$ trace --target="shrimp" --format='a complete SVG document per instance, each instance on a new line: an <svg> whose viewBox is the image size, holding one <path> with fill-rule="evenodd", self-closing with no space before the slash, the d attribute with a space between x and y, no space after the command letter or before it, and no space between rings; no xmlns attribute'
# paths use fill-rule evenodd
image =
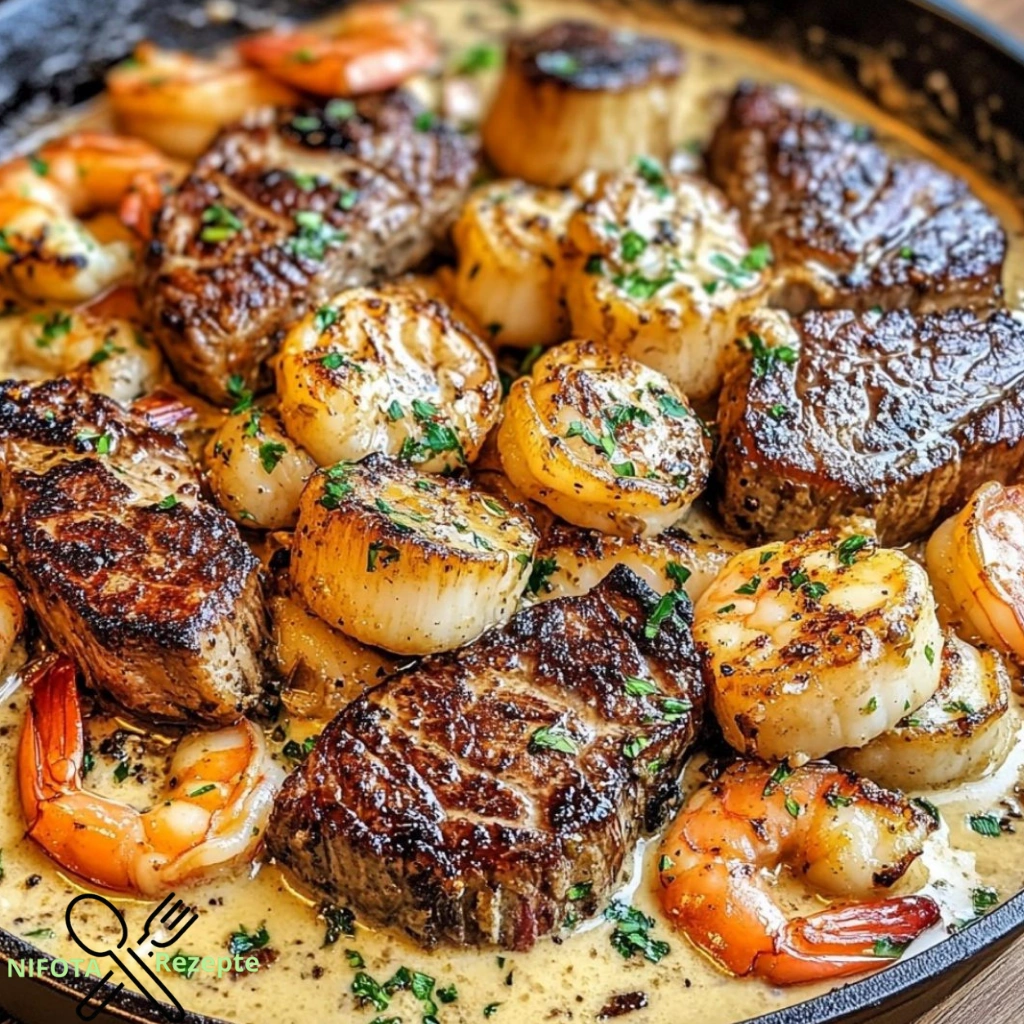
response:
<svg viewBox="0 0 1024 1024"><path fill-rule="evenodd" d="M900 955L907 944L939 921L939 909L932 899L915 895L870 901L882 888L894 884L921 853L924 840L937 825L929 815L900 795L822 762L791 770L785 762L775 768L756 762L740 762L694 794L668 831L659 850L660 895L664 912L698 948L731 974L758 977L777 986L827 980L878 969ZM785 865L823 893L858 901L789 920L773 890L772 872Z"/></svg>
<svg viewBox="0 0 1024 1024"><path fill-rule="evenodd" d="M926 547L926 564L942 613L964 639L977 639L1019 660L1024 660L1024 485L1006 487L996 482L988 482L978 489L961 512L940 525Z"/></svg>
<svg viewBox="0 0 1024 1024"><path fill-rule="evenodd" d="M83 729L73 661L63 655L39 667L31 681L32 694L19 746L17 770L22 804L30 835L60 866L98 886L153 897L226 864L250 860L262 837L283 772L267 753L261 732L245 719L235 726L186 738L179 745L170 764L170 787L153 808L142 813L129 805L84 790L82 782L84 750Z"/></svg>
<svg viewBox="0 0 1024 1024"><path fill-rule="evenodd" d="M997 651L976 649L953 634L946 637L942 657L941 684L935 695L926 704L904 717L896 727L859 749L839 753L838 760L843 766L872 778L881 785L904 789L941 788L985 776L995 770L1004 761L1012 746L1019 722L1010 711L1011 680L1001 655Z"/></svg>
<svg viewBox="0 0 1024 1024"><path fill-rule="evenodd" d="M120 130L153 144L163 151L179 158L196 158L207 148L221 128L238 120L248 111L263 106L283 106L295 102L297 94L257 69L221 60L204 60L185 53L161 49L152 43L144 42L137 46L132 57L116 66L108 73L106 82L112 108Z"/></svg>
<svg viewBox="0 0 1024 1024"><path fill-rule="evenodd" d="M900 551L877 548L865 535L819 531L746 551L733 557L695 605L693 630L711 683L712 704L728 743L747 755L773 759L822 757L842 747L859 747L887 731L930 699L939 687L943 640L925 570Z"/></svg>
<svg viewBox="0 0 1024 1024"><path fill-rule="evenodd" d="M88 300L134 273L136 240L125 232L123 237L106 237L99 225L87 224L79 218L94 212L117 210L125 203L125 215L132 224L141 227L175 177L176 168L159 152L140 140L92 133L79 133L48 142L30 157L19 158L0 167L0 278L28 297L59 302Z"/></svg>
<svg viewBox="0 0 1024 1024"><path fill-rule="evenodd" d="M327 38L308 31L265 33L240 42L237 48L244 60L263 68L275 78L295 88L318 95L331 97L363 94L395 88L415 74L430 69L438 59L438 46L429 22L406 14L399 5L391 3L370 3L352 7L336 23L336 34Z"/></svg>
<svg viewBox="0 0 1024 1024"><path fill-rule="evenodd" d="M72 376L90 390L107 395L125 405L153 390L165 375L164 364L159 348L139 327L140 316L133 288L118 288L94 301L75 307L47 307L4 317L0 322L0 345L2 370L6 374L20 378Z"/></svg>

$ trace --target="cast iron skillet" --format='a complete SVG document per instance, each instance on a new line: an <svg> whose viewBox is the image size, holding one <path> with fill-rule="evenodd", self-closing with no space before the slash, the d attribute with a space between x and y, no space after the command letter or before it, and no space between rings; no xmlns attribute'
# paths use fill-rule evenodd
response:
<svg viewBox="0 0 1024 1024"><path fill-rule="evenodd" d="M759 0L727 6L712 0L661 0L659 5L714 29L725 28L798 56L884 107L899 102L897 113L1016 192L1024 194L1024 48L949 0ZM342 0L255 0L239 4L230 21L209 22L201 2L181 0L0 0L0 154L59 110L99 93L104 69L124 56L143 36L186 49L203 51L240 33L268 26L282 15L300 20L338 7ZM750 1024L905 1024L935 1005L996 958L1024 929L1024 892L982 920L922 954L875 975L789 1009L763 1016ZM36 949L13 933L0 929L0 1004L26 1023L75 1021L74 1007L94 979L8 978L7 960L39 956ZM104 1024L157 1024L163 1018L141 997L126 988L97 1019ZM212 1019L188 1013L187 1024L216 1024ZM686 1015L685 994L680 995L681 1020ZM630 0L604 0L629 5Z"/></svg>

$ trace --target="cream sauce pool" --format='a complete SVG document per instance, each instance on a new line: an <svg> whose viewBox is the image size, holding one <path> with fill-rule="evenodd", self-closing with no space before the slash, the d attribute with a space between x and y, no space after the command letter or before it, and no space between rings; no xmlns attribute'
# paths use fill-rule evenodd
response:
<svg viewBox="0 0 1024 1024"><path fill-rule="evenodd" d="M599 918L564 940L543 940L529 954L441 949L427 953L402 937L355 922L355 934L325 946L326 927L315 902L273 864L256 864L249 872L215 878L186 891L199 919L180 942L181 951L200 956L224 956L233 932L265 926L269 939L259 971L227 976L161 974L166 983L186 1008L245 1024L306 1024L310 1021L421 1020L424 1007L408 992L397 992L385 1010L361 1004L352 990L357 952L367 973L382 983L403 966L436 978L436 988L456 987L456 1001L437 1005L440 1024L483 1021L597 1021L605 1008L642 1004L625 1018L632 1024L697 1020L705 1024L729 1024L811 998L827 986L780 989L724 976L661 919L651 883L656 876L652 843L639 851L620 896L657 920L651 936L669 942L671 951L657 964L621 957L610 943L612 925ZM472 44L490 42L508 28L536 26L561 15L611 19L678 39L689 55L676 109L676 140L683 147L706 140L725 94L743 77L792 81L810 97L859 120L870 121L896 146L912 148L949 165L941 151L865 103L762 49L688 28L638 3L628 13L618 6L543 0L422 0L412 5L434 17L452 62ZM1024 888L1024 832L1019 793L1024 787L1024 728L1006 764L989 778L949 792L922 794L940 809L944 825L902 886L907 889L922 887L943 905L944 926L919 941L908 956L973 919L972 891L984 885L996 889L1002 902ZM0 924L54 957L82 957L64 925L65 909L82 886L59 871L25 835L16 787L15 754L26 698L13 676L0 686ZM93 717L88 726L95 763L87 783L97 791L146 807L160 787L173 737L144 733L131 723ZM952 164L1002 216L1012 243L1004 284L1011 307L1024 304L1024 268L1021 216L1015 203L965 167ZM968 825L969 814L997 814L1010 830L993 839L977 835ZM133 935L138 933L154 904L116 897ZM319 722L278 721L275 745L319 731ZM109 939L114 925L96 916L82 927ZM796 908L809 898L780 884L780 897ZM121 763L130 766L127 778L117 782ZM691 785L698 777L693 765L685 777ZM101 122L102 107L86 116Z"/></svg>

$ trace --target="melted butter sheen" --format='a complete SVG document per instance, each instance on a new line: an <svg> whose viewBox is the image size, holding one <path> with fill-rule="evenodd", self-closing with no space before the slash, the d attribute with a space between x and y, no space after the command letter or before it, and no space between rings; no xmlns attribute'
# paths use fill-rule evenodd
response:
<svg viewBox="0 0 1024 1024"><path fill-rule="evenodd" d="M356 934L324 947L324 925L314 905L275 865L255 865L251 872L215 878L187 892L200 917L180 944L192 954L221 955L240 924L252 931L265 923L275 959L256 974L220 979L199 973L190 979L166 974L168 983L188 1009L246 1024L297 1024L328 1019L368 1023L379 1016L417 1022L424 1012L408 992L398 992L384 1011L360 1005L350 988L357 971L348 965L345 950L358 950L369 974L382 983L401 966L430 974L440 989L455 985L457 1001L438 1005L441 1024L469 1021L594 1021L613 997L643 992L647 1006L627 1015L630 1024L699 1020L706 1024L729 1024L811 998L824 986L782 990L723 976L660 919L652 883L657 874L652 843L636 857L643 870L632 872L622 896L657 919L652 936L670 942L671 952L658 964L623 959L610 945L611 924L593 921L564 942L543 941L527 955L445 949L427 953L402 938L356 925ZM1003 769L990 779L951 792L923 794L941 809L944 825L905 884L932 893L942 904L947 926L972 917L972 889L990 885L1003 901L1024 887L1024 821L1018 825L1015 788L1021 784L1024 739ZM807 94L860 120L872 119L884 135L939 160L943 155L863 104L760 50L663 21L636 3L628 23L677 38L688 52L688 65L676 110L678 142L706 139L718 107L718 98L743 77L795 80ZM19 935L53 928L55 938L32 938L47 954L70 957L82 955L67 935L63 917L68 902L82 887L59 872L33 843L23 838L24 825L15 783L14 762L25 697L17 691L0 703L0 843L4 873L0 886L0 924ZM433 16L453 58L473 44L490 41L510 25L510 16L500 0L422 0L416 5ZM96 766L87 781L97 790L145 806L159 786L166 763L165 745L150 739L145 755L129 741L129 759L146 767L145 777L118 784L112 775L117 762L99 751L99 738L115 724L91 723ZM962 167L955 167L1004 218L1012 242L1006 277L1007 298L1014 306L1024 301L1024 267L1020 217L1011 200ZM558 0L522 0L520 24L531 27L561 15L626 19L621 9ZM970 830L968 815L989 812L1009 816L1014 831L992 840ZM119 898L132 934L138 931L153 905ZM807 894L786 889L779 897L796 909L808 907ZM95 125L105 116L100 108L88 117Z"/></svg>

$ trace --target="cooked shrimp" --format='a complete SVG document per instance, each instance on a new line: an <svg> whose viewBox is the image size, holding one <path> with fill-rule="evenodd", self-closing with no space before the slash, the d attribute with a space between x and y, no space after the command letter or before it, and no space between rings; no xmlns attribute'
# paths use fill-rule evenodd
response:
<svg viewBox="0 0 1024 1024"><path fill-rule="evenodd" d="M785 763L775 768L756 762L741 762L695 793L667 832L660 849L661 902L665 912L698 948L731 974L758 977L777 986L827 980L878 969L900 956L906 945L940 920L939 908L930 898L914 896L869 900L900 879L922 851L923 842L936 825L931 817L901 796L827 764L813 763L791 770ZM857 901L789 920L774 892L776 871L784 865L820 892Z"/></svg>
<svg viewBox="0 0 1024 1024"><path fill-rule="evenodd" d="M574 335L601 340L668 376L692 399L708 399L719 390L724 375L736 359L737 322L763 302L771 253L765 246L750 247L735 213L715 188L699 178L668 174L652 161L642 161L635 171L581 176L574 188L579 206L567 225L565 263L565 296Z"/></svg>
<svg viewBox="0 0 1024 1024"><path fill-rule="evenodd" d="M23 602L15 582L8 575L0 574L0 669L5 664L25 626L25 614Z"/></svg>
<svg viewBox="0 0 1024 1024"><path fill-rule="evenodd" d="M0 273L20 292L32 298L62 302L87 300L134 273L134 244L125 237L106 238L80 219L85 214L117 209L125 202L133 222L144 220L137 201L145 194L147 207L173 178L175 169L165 156L140 140L99 134L79 133L49 142L31 156L17 159L0 167Z"/></svg>
<svg viewBox="0 0 1024 1024"><path fill-rule="evenodd" d="M703 427L680 390L664 376L629 357L592 342L574 341L552 348L535 363L530 374L517 380L511 388L497 439L502 463L509 478L518 489L573 524L627 537L653 536L670 526L703 490L710 470L710 447Z"/></svg>
<svg viewBox="0 0 1024 1024"><path fill-rule="evenodd" d="M297 89L328 97L353 95L386 90L400 85L408 78L433 66L438 58L438 47L429 23L404 12L397 3L370 3L353 7L334 23L334 35L326 37L304 30L284 33L273 31L240 42L237 49L244 59L264 69L275 78Z"/></svg>
<svg viewBox="0 0 1024 1024"><path fill-rule="evenodd" d="M453 239L459 259L454 281L454 293L458 303L487 328L492 344L520 347L554 344L570 336L559 270L561 258L561 239L577 201L570 192L532 187L520 181L496 181L474 192L453 228Z"/></svg>
<svg viewBox="0 0 1024 1024"><path fill-rule="evenodd" d="M210 485L219 504L241 525L253 528L280 529L293 526L297 517L299 501L305 483L317 467L312 457L288 437L275 411L254 407L227 417L208 442L205 457Z"/></svg>
<svg viewBox="0 0 1024 1024"><path fill-rule="evenodd" d="M878 548L864 536L817 531L792 540L749 550L733 557L695 605L694 631L710 680L713 706L727 741L741 752L769 759L821 757L842 747L859 747L888 730L932 697L939 685L943 641L926 572L902 552Z"/></svg>
<svg viewBox="0 0 1024 1024"><path fill-rule="evenodd" d="M1024 662L1024 485L1007 486L991 481L979 488L961 512L944 522L934 533L926 548L926 562L941 612L966 640L977 639Z"/></svg>
<svg viewBox="0 0 1024 1024"><path fill-rule="evenodd" d="M73 376L90 390L107 395L125 405L153 391L165 375L164 363L159 349L140 327L140 317L133 289L120 288L96 300L76 307L44 307L0 319L0 350L2 354L2 372L18 378Z"/></svg>
<svg viewBox="0 0 1024 1024"><path fill-rule="evenodd" d="M349 289L295 325L284 339L276 368L281 417L289 434L322 465L358 460L375 451L398 456L431 473L458 468L473 461L500 412L500 386L493 354L445 305L414 284L396 283L376 288Z"/></svg>
<svg viewBox="0 0 1024 1024"><path fill-rule="evenodd" d="M152 897L227 864L248 860L259 844L284 773L267 754L262 733L248 720L226 729L189 737L180 743L170 764L170 786L162 799L145 812L83 789L84 737L73 662L63 655L36 670L18 754L18 775L22 805L28 824L28 833L60 866L98 886Z"/></svg>
<svg viewBox="0 0 1024 1024"><path fill-rule="evenodd" d="M1009 712L1011 687L1009 674L1000 654L993 650L978 650L952 634L944 639L940 688L929 701L900 720L896 727L858 749L839 753L840 763L883 785L903 789L937 789L984 776L998 767L1009 753L1019 720Z"/></svg>
<svg viewBox="0 0 1024 1024"><path fill-rule="evenodd" d="M221 60L206 60L182 52L163 50L148 41L137 45L132 58L117 65L108 73L106 81L111 105L119 127L126 134L143 139L175 157L196 158L205 150L222 127L238 120L249 110L263 106L282 106L295 102L296 94L258 69Z"/></svg>

